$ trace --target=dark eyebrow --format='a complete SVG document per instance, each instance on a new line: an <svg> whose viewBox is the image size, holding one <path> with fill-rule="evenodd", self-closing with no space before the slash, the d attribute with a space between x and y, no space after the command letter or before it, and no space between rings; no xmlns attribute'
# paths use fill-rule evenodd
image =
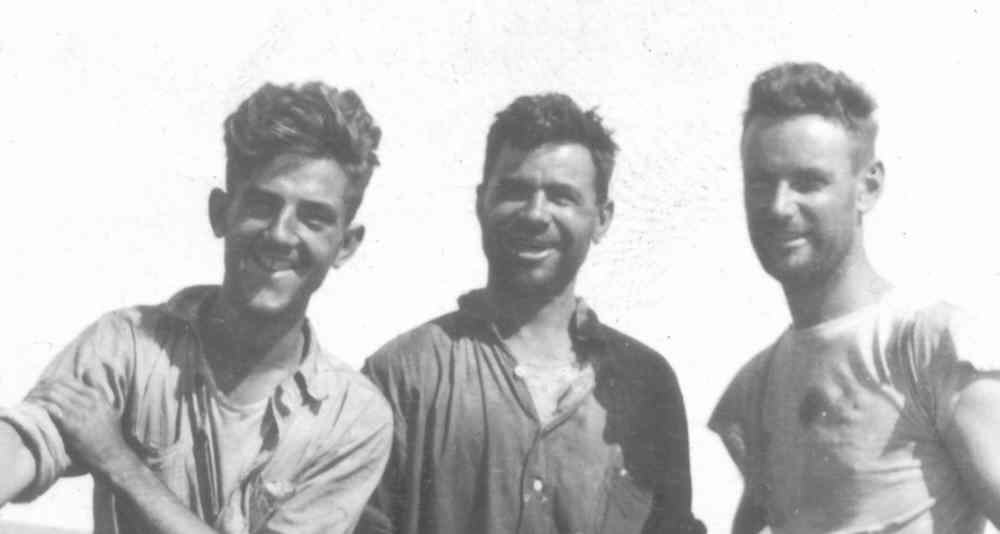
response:
<svg viewBox="0 0 1000 534"><path fill-rule="evenodd" d="M339 220L339 215L336 208L328 203L315 201L304 200L300 202L300 209L308 213L318 214L329 218L333 221Z"/></svg>
<svg viewBox="0 0 1000 534"><path fill-rule="evenodd" d="M271 192L256 185L250 185L244 190L244 195L252 199L263 200L275 200L279 196Z"/></svg>
<svg viewBox="0 0 1000 534"><path fill-rule="evenodd" d="M524 185L533 185L534 180L531 179L521 174L511 174L501 175L497 181L496 180L497 184Z"/></svg>
<svg viewBox="0 0 1000 534"><path fill-rule="evenodd" d="M827 181L833 180L831 173L824 169L813 167L802 167L804 168L795 169L792 175L797 178L821 178Z"/></svg>
<svg viewBox="0 0 1000 534"><path fill-rule="evenodd" d="M580 191L576 188L568 184L556 183L552 183L545 186L546 189L555 193L573 198L574 199L579 199L581 195Z"/></svg>

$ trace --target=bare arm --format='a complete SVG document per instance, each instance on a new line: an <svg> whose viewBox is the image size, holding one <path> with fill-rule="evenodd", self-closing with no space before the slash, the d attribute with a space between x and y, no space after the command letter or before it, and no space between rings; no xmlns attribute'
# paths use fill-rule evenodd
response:
<svg viewBox="0 0 1000 534"><path fill-rule="evenodd" d="M118 459L103 466L100 476L107 480L117 495L122 496L132 503L147 527L147 532L160 534L203 533L211 533L215 532L176 498L137 457L131 450L126 449Z"/></svg>
<svg viewBox="0 0 1000 534"><path fill-rule="evenodd" d="M15 498L31 484L36 470L35 458L19 434L12 425L4 421L0 421L0 458L10 459L4 474L0 479L0 507Z"/></svg>
<svg viewBox="0 0 1000 534"><path fill-rule="evenodd" d="M949 424L944 430L944 439L969 494L976 502L977 507L995 526L1000 527L1000 455L996 454L1000 443L1000 376L995 375L974 381L959 392L954 403L954 410Z"/></svg>
<svg viewBox="0 0 1000 534"><path fill-rule="evenodd" d="M92 474L108 482L116 494L128 500L146 523L146 531L159 534L208 533L215 532L182 504L155 476L141 461L124 441L118 416L99 391L73 379L44 380L29 393L28 398L45 408L58 426L69 451L76 459L88 467Z"/></svg>

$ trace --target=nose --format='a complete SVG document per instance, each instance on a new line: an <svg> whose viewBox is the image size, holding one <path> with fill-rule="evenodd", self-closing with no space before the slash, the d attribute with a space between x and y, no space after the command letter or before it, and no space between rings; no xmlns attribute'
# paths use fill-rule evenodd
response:
<svg viewBox="0 0 1000 534"><path fill-rule="evenodd" d="M276 213L270 222L267 233L271 241L275 243L290 246L294 246L298 240L298 224L293 210L288 206Z"/></svg>
<svg viewBox="0 0 1000 534"><path fill-rule="evenodd" d="M526 222L539 226L543 226L547 224L549 215L546 197L544 191L540 190L530 196L521 212L521 218Z"/></svg>
<svg viewBox="0 0 1000 534"><path fill-rule="evenodd" d="M792 215L795 207L795 191L792 189L787 181L782 180L777 183L767 206L769 213L777 217L784 218Z"/></svg>

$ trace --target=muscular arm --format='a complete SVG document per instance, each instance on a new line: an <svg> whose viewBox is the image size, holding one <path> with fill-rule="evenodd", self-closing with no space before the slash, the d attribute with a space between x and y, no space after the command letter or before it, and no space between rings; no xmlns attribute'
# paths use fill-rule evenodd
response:
<svg viewBox="0 0 1000 534"><path fill-rule="evenodd" d="M36 463L33 455L13 426L4 421L0 421L0 458L9 459L4 475L0 479L0 507L15 498L29 486L35 475Z"/></svg>
<svg viewBox="0 0 1000 534"><path fill-rule="evenodd" d="M146 524L146 531L159 534L210 533L215 532L183 505L140 460L124 441L118 415L99 391L72 378L55 380L43 380L28 394L28 399L42 406L55 422L71 455L88 467L92 475L106 481L117 495L129 501Z"/></svg>
<svg viewBox="0 0 1000 534"><path fill-rule="evenodd" d="M1000 456L996 453L1000 444L1000 375L993 373L988 377L981 378L972 382L959 392L954 402L954 410L949 424L944 430L944 439L969 495L973 498L978 508L995 526L1000 527Z"/></svg>
<svg viewBox="0 0 1000 534"><path fill-rule="evenodd" d="M215 532L176 498L130 450L115 461L101 467L106 473L94 475L103 477L108 482L116 494L128 500L144 521L147 532L159 534L178 534L187 533L198 534Z"/></svg>

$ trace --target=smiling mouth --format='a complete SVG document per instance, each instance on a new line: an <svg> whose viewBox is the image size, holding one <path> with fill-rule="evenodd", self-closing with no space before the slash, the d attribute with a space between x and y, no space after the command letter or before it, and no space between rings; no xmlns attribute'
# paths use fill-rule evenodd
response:
<svg viewBox="0 0 1000 534"><path fill-rule="evenodd" d="M293 259L286 256L264 253L255 250L251 255L253 263L262 271L270 273L276 273L294 270L297 266L297 262Z"/></svg>
<svg viewBox="0 0 1000 534"><path fill-rule="evenodd" d="M543 259L556 252L556 247L554 243L530 239L509 238L504 240L503 246L517 258L528 261L538 261Z"/></svg>
<svg viewBox="0 0 1000 534"><path fill-rule="evenodd" d="M807 241L805 236L801 235L794 235L790 236L778 236L777 243L779 247L788 249L789 248L795 248L804 245Z"/></svg>

